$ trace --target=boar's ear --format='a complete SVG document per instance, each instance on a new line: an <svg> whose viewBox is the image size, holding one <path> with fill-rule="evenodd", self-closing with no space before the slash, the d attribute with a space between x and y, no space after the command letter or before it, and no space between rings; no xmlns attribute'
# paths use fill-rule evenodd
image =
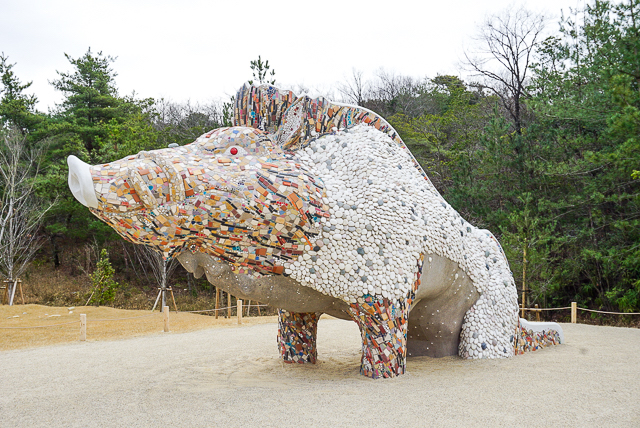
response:
<svg viewBox="0 0 640 428"><path fill-rule="evenodd" d="M308 106L312 100L308 97L304 96L297 99L290 107L283 116L281 125L275 137L276 143L282 147L291 148L298 148L304 143L300 140L305 136L305 130L310 126L307 117Z"/></svg>
<svg viewBox="0 0 640 428"><path fill-rule="evenodd" d="M139 196L142 202L147 208L152 209L157 208L157 201L155 197L142 177L136 168L129 168L128 173L128 177L136 192Z"/></svg>
<svg viewBox="0 0 640 428"><path fill-rule="evenodd" d="M257 128L274 136L282 122L283 116L289 107L297 98L293 92L286 90L282 90L270 85L252 86L247 83L237 92L234 107L233 125Z"/></svg>
<svg viewBox="0 0 640 428"><path fill-rule="evenodd" d="M179 172L174 168L172 163L161 156L151 153L151 156L153 160L163 171L167 177L169 183L172 201L179 202L183 201L186 199L184 182Z"/></svg>
<svg viewBox="0 0 640 428"><path fill-rule="evenodd" d="M326 134L332 133L334 128L341 129L348 128L360 124L371 126L388 135L400 145L405 146L394 128L379 115L362 107L330 102L321 96L313 99L307 96L301 96L294 101L283 116L275 138L278 144L287 150L294 151L305 146L310 141Z"/></svg>

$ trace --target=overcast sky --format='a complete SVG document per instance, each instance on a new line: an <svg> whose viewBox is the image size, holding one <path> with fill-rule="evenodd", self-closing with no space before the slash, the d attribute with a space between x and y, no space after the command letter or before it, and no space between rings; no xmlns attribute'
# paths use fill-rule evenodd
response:
<svg viewBox="0 0 640 428"><path fill-rule="evenodd" d="M325 91L350 74L354 67L370 77L381 67L390 72L420 77L441 74L462 74L458 66L464 47L470 44L475 30L487 15L498 13L510 4L520 5L556 18L549 21L548 28L555 31L561 11L583 4L584 0L480 0L419 1L397 0L383 1L325 0L321 1L189 0L0 0L0 51L9 56L10 63L17 63L13 70L22 82L33 81L31 90L40 100L38 108L44 112L62 98L48 82L57 78L57 71L72 71L64 52L75 58L82 56L89 48L118 58L112 66L118 74L116 83L122 96L135 90L139 97L166 98L175 101L189 100L202 102L225 99L251 77L250 61L261 55L275 69L277 82L289 85L299 84Z"/></svg>

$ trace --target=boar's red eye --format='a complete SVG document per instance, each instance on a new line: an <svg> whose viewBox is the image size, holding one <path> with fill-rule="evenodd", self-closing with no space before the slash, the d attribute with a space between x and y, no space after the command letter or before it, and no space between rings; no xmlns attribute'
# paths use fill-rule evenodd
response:
<svg viewBox="0 0 640 428"><path fill-rule="evenodd" d="M238 149L236 147L232 147L230 150L230 152L232 155L236 155L238 153Z"/></svg>

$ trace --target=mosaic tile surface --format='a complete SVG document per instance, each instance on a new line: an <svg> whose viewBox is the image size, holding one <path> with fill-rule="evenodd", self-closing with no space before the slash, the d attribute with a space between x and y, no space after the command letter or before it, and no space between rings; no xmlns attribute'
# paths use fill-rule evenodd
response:
<svg viewBox="0 0 640 428"><path fill-rule="evenodd" d="M313 98L306 96L296 97L291 91L281 90L269 85L264 85L257 87L246 84L236 94L234 126L250 126L264 131L273 136L275 142L288 150L294 151L305 147L312 141L323 136L361 124L370 126L388 135L398 146L409 154L413 161L414 167L420 171L427 182L431 183L425 172L412 155L394 128L380 115L362 107L330 102L323 97ZM437 193L435 187L431 185L431 190Z"/></svg>
<svg viewBox="0 0 640 428"><path fill-rule="evenodd" d="M268 85L264 85L257 87L246 84L236 93L233 122L233 126L250 127L262 130L271 135L275 135L279 128L284 114L297 98L291 91L283 90Z"/></svg>
<svg viewBox="0 0 640 428"><path fill-rule="evenodd" d="M518 324L514 338L514 347L516 355L521 355L527 352L535 351L549 346L558 345L562 343L560 335L556 330L549 329L541 331L534 331L531 329L527 329Z"/></svg>
<svg viewBox="0 0 640 428"><path fill-rule="evenodd" d="M391 378L405 373L407 352L406 347L409 309L415 297L415 293L420 284L424 255L421 255L419 262L415 281L407 298L394 302L386 298L376 298L370 295L365 295L357 303L353 303L350 308L353 318L359 326L363 342L361 369L361 374L373 378Z"/></svg>
<svg viewBox="0 0 640 428"><path fill-rule="evenodd" d="M363 375L374 378L389 378L404 374L406 369L406 344L408 311L405 301L395 304L385 298L376 299L368 295L363 297L363 303L351 304L352 316L359 325L363 341L363 347L361 369Z"/></svg>
<svg viewBox="0 0 640 428"><path fill-rule="evenodd" d="M285 363L315 363L317 359L316 339L317 335L317 325L319 316L315 313L296 313L283 310L279 310L278 344L280 352Z"/></svg>
<svg viewBox="0 0 640 428"><path fill-rule="evenodd" d="M206 252L232 264L236 273L255 274L283 274L282 261L296 258L302 254L305 246L311 246L319 233L318 219L328 216L328 207L323 201L324 189L295 159L285 154L261 131L250 128L222 128L204 135L193 144L170 150L147 152L108 164L93 166L93 181L102 208L93 210L94 214L109 224L124 238L135 243L157 246L167 258L185 249ZM271 163L272 156L278 156L277 164Z"/></svg>
<svg viewBox="0 0 640 428"><path fill-rule="evenodd" d="M127 240L157 248L167 258L188 250L230 265L235 273L259 277L284 274L304 286L347 303L353 319L360 325L363 341L362 373L371 377L393 377L405 371L407 322L413 300L424 288L450 288L452 299L468 300L472 296L454 292L461 277L468 278L480 295L463 317L457 353L464 358L501 358L515 355L512 336L518 322L516 289L505 255L493 234L470 225L438 193L393 128L375 113L318 99L304 98L266 85L258 88L245 86L238 93L234 121L238 126L213 130L186 146L142 153L107 164L89 168L99 206L91 210ZM315 359L315 346L311 346L311 315L288 312L281 319L280 349L285 358L296 361ZM430 283L421 283L421 274L431 268L432 254L450 260L457 270Z"/></svg>

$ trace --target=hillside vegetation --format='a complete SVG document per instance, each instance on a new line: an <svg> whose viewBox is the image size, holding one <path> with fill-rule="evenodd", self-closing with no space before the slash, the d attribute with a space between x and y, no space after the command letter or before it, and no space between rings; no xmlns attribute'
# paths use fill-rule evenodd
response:
<svg viewBox="0 0 640 428"><path fill-rule="evenodd" d="M477 45L466 53L466 65L472 76L466 80L448 75L414 78L380 70L374 78L365 79L360 71L336 85L333 97L380 112L400 133L445 199L471 223L492 231L503 245L519 288L530 289L527 305L564 306L576 300L581 307L627 312L640 312L640 0L627 0L621 3L601 1L563 17L555 34L543 38L543 18L518 8L490 18L479 29ZM5 53L0 58L1 169L0 272L8 278L23 277L32 303L82 305L96 288L89 275L96 271L104 248L115 273L111 285L100 291L98 303L128 308L151 307L158 287L150 260L136 255L135 249L74 199L67 186L66 157L73 154L89 164L106 163L140 151L190 143L204 132L230 123L230 102L203 105L123 96L118 93L113 57L90 50L77 59L67 55L70 71L58 71L51 84L64 95L64 101L46 113L36 110L37 94L29 94L30 83L22 83ZM168 280L186 307L210 306L214 291L205 280L195 280L179 267ZM259 60L251 63L255 83L276 81L268 64Z"/></svg>

